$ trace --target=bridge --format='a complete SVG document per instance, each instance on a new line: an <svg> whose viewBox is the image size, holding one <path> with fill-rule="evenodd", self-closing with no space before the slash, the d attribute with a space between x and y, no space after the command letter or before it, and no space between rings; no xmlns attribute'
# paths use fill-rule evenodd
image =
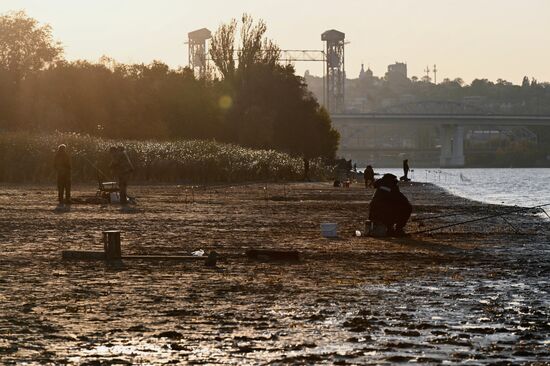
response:
<svg viewBox="0 0 550 366"><path fill-rule="evenodd" d="M354 135L359 134L368 134L375 126L393 126L396 131L396 138L400 138L398 130L405 131L415 130L422 126L433 127L439 130L441 148L439 161L441 167L462 167L465 161L464 150L464 128L481 126L494 127L508 126L519 127L544 126L550 127L550 116L481 114L469 113L465 114L445 113L438 114L424 113L395 113L387 112L360 114L331 114L333 127L341 133L341 146L340 153L351 159L356 160L353 155L363 150L373 150L372 146L364 146L348 148ZM404 152L412 150L405 148Z"/></svg>

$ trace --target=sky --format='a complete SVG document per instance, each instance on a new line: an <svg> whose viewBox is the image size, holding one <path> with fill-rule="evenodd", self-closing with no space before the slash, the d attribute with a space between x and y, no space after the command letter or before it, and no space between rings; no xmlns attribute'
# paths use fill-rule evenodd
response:
<svg viewBox="0 0 550 366"><path fill-rule="evenodd" d="M267 35L283 49L322 49L321 33L329 29L336 29L346 34L346 71L348 78L357 78L362 62L378 76L384 76L388 65L397 61L407 63L409 76L422 77L427 66L437 65L437 79L462 77L467 83L476 78L486 78L494 81L501 78L518 84L525 75L541 81L550 81L550 0L272 0L148 0L0 0L0 13L16 10L25 10L28 15L52 26L54 38L63 44L66 58L96 61L104 54L124 63L148 63L156 59L174 67L187 65L187 32L206 27L213 31L221 24L247 13L266 22L268 27ZM312 74L322 75L322 63L308 62L296 62L296 70L301 75L307 68Z"/></svg>

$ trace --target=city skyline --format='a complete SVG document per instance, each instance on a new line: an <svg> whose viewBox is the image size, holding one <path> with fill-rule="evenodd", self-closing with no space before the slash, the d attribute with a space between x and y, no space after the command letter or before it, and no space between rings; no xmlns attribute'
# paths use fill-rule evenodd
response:
<svg viewBox="0 0 550 366"><path fill-rule="evenodd" d="M64 45L66 58L70 60L81 59L96 61L104 54L124 63L148 63L155 59L174 67L187 66L187 33L203 27L215 31L219 25L246 12L267 22L269 36L283 49L322 49L320 34L328 29L338 29L346 34L346 72L348 78L357 78L362 62L378 76L384 76L388 65L397 61L408 63L409 77L425 75L426 66L438 65L438 81L460 77L468 84L475 78L485 78L494 81L500 78L519 84L524 76L533 77L541 81L550 81L550 52L543 47L550 42L550 27L544 17L550 13L550 2L531 0L526 2L486 0L482 3L473 1L444 1L426 0L419 2L397 0L390 3L381 1L347 1L336 7L329 2L317 1L292 2L287 0L258 2L253 0L196 2L165 0L154 3L124 0L112 4L102 0L86 3L57 0L45 2L34 0L5 0L0 5L0 13L25 9L28 15L52 26L54 37ZM300 62L295 64L299 75L308 70L315 75L322 75L322 64Z"/></svg>

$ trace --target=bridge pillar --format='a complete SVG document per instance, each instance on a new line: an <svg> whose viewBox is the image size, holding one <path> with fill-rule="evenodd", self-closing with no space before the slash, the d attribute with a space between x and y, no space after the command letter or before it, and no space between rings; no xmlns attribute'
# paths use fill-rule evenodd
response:
<svg viewBox="0 0 550 366"><path fill-rule="evenodd" d="M443 167L463 167L465 162L464 153L464 127L455 125L441 125L441 143L440 166Z"/></svg>

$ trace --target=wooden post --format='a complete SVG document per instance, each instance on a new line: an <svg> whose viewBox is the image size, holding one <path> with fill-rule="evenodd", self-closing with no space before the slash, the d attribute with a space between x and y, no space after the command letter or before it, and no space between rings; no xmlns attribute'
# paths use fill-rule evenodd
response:
<svg viewBox="0 0 550 366"><path fill-rule="evenodd" d="M103 241L104 245L105 257L108 260L121 260L121 248L120 235L120 231L116 230L110 230L108 231L103 231Z"/></svg>
<svg viewBox="0 0 550 366"><path fill-rule="evenodd" d="M205 265L208 267L216 267L217 260L219 256L217 252L213 251L212 251L205 260Z"/></svg>

